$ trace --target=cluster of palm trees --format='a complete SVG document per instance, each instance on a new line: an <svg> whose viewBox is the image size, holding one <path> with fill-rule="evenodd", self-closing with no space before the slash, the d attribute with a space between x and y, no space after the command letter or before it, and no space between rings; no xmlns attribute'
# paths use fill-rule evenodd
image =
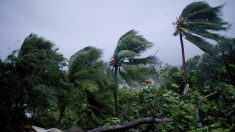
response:
<svg viewBox="0 0 235 132"><path fill-rule="evenodd" d="M184 38L192 43L202 50L210 54L213 54L212 44L206 40L210 39L217 41L224 37L213 31L227 30L230 25L221 18L221 10L223 5L215 7L211 7L208 3L204 2L194 2L185 7L175 23L176 27L174 34L175 36L179 35L180 39L181 46L182 52L182 70L185 74L186 72L185 56L183 38ZM154 45L139 34L134 30L130 30L122 36L119 39L110 63L111 69L115 75L108 79L114 82L115 86L113 90L116 114L118 117L118 103L117 105L118 81L120 77L130 86L136 81L142 81L145 79L137 71L138 68L150 68L147 65L156 63L156 56L149 56L141 59L141 54ZM93 87L93 90L96 89L99 84L102 84L100 79L104 77L104 70L108 74L107 69L107 65L103 65L106 64L100 60L102 54L101 50L93 47L87 47L75 53L70 59L69 64L69 76L71 80L81 84L83 86L89 88ZM187 81L186 76L184 81L188 82Z"/></svg>
<svg viewBox="0 0 235 132"><path fill-rule="evenodd" d="M145 39L142 35L138 35L138 34L135 30L131 30L122 36L120 38L114 52L112 59L109 65L105 63L100 59L102 55L102 51L94 47L87 46L83 49L72 55L69 61L69 77L71 81L80 86L84 88L89 92L92 93L96 92L105 88L112 90L114 99L115 109L116 114L118 117L118 108L117 99L119 83L120 79L124 80L127 84L131 87L134 82L144 82L145 76L140 74L137 70L143 69L141 73L148 72L149 67L147 66L150 64L154 64L156 60L156 56L149 56L142 59L140 55L145 51L153 46L153 44ZM108 91L103 90L104 93Z"/></svg>

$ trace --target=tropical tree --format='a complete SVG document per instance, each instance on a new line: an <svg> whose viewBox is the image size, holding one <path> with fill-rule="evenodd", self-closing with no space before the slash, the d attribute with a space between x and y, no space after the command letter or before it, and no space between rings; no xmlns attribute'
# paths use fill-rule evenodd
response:
<svg viewBox="0 0 235 132"><path fill-rule="evenodd" d="M176 30L174 33L175 36L179 35L181 44L182 56L182 60L183 64L182 68L185 73L186 71L185 57L184 48L183 37L184 35L185 39L189 41L195 45L202 50L210 54L212 54L212 44L206 40L209 39L216 41L220 40L223 37L217 33L214 32L216 31L227 30L229 26L227 22L223 21L222 16L221 10L223 6L224 5L213 7L211 7L208 3L204 2L195 2L186 6L177 20L175 24L176 24Z"/></svg>
<svg viewBox="0 0 235 132"><path fill-rule="evenodd" d="M84 93L86 98L86 102L87 108L86 113L89 119L93 120L92 124L93 123L97 123L94 125L101 125L103 121L99 119L105 119L105 115L110 115L110 111L106 110L108 109L112 109L110 102L112 102L112 92L110 86L109 80L107 77L106 64L100 59L102 56L102 50L98 49L94 47L89 46L80 50L73 55L71 57L69 61L69 67L68 74L70 81L74 83L76 88L81 89ZM95 127L93 126L88 126L91 127Z"/></svg>
<svg viewBox="0 0 235 132"><path fill-rule="evenodd" d="M134 81L139 81L144 79L144 73L149 72L149 69L144 66L148 64L155 63L156 58L154 57L156 56L150 56L142 58L139 56L145 51L153 46L153 44L144 38L142 35L138 35L138 33L134 30L130 30L122 36L120 38L118 41L117 46L115 49L110 65L114 71L115 75L115 81L116 87L114 91L114 96L116 115L118 116L117 96L118 88L118 75L127 82L130 87L132 85Z"/></svg>
<svg viewBox="0 0 235 132"><path fill-rule="evenodd" d="M7 93L1 101L6 102L6 115L10 115L8 120L10 125L12 124L15 128L5 128L16 130L23 127L24 128L27 124L25 116L25 110L32 113L32 121L35 119L41 123L43 123L36 119L40 119L40 112L46 114L47 109L49 109L52 102L59 105L59 109L61 108L59 104L61 102L58 95L60 95L61 91L65 91L66 88L62 88L65 84L65 72L61 71L65 63L65 60L61 54L57 53L57 49L55 48L54 44L47 40L34 34L30 34L24 41L19 51L15 51L2 63L1 68L2 69L1 84L4 88L5 93ZM6 123L5 126L10 127ZM2 78L6 78L3 81ZM64 113L59 113L62 115ZM37 116L38 118L33 118Z"/></svg>
<svg viewBox="0 0 235 132"><path fill-rule="evenodd" d="M33 70L26 72L31 74L28 75L30 76L29 80L34 80L34 79L36 75L40 77L42 81L38 83L35 87L35 88L41 90L48 97L52 100L58 105L59 112L60 114L58 120L59 123L62 118L66 107L67 102L66 99L66 95L70 87L68 86L70 86L67 82L65 73L62 69L66 64L66 60L62 55L57 52L58 50L55 45L51 42L41 37L39 37L35 34L30 34L24 41L19 52L18 58L19 58L18 64L22 64L23 67L19 67L19 69L28 69L32 67L34 68ZM44 87L38 87L37 85L41 85ZM28 76L25 77L28 78Z"/></svg>

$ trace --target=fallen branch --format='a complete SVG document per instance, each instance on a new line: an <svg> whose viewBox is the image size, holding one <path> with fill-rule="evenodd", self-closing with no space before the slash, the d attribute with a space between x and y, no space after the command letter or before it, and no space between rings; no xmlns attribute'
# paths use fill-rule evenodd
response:
<svg viewBox="0 0 235 132"><path fill-rule="evenodd" d="M90 132L106 132L113 131L111 132L116 131L126 131L134 127L144 124L148 124L168 122L172 121L172 119L170 118L154 118L153 120L153 117L146 117L148 118L143 118L134 120L122 125L118 125L105 127L101 127L90 130L87 131Z"/></svg>
<svg viewBox="0 0 235 132"><path fill-rule="evenodd" d="M201 98L198 102L196 110L196 119L198 123L200 120L200 116L199 113L200 115L199 110L201 106L201 102L208 98L209 97L213 95L217 94L217 91L215 91Z"/></svg>
<svg viewBox="0 0 235 132"><path fill-rule="evenodd" d="M211 96L218 93L216 92L218 91L215 91L201 98L198 103L200 105L202 101Z"/></svg>

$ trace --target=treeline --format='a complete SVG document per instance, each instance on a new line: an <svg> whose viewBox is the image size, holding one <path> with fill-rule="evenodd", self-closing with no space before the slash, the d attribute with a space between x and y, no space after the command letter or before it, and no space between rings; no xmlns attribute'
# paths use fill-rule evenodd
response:
<svg viewBox="0 0 235 132"><path fill-rule="evenodd" d="M8 56L6 60L0 60L0 82L1 86L0 99L0 122L2 131L30 131L32 125L48 128L56 127L63 129L67 129L74 126L80 126L83 130L98 131L126 131L131 130L150 131L211 131L215 130L224 131L234 131L235 125L235 86L235 39L219 35L215 32L229 29L229 24L223 21L220 12L223 6L213 7L204 2L195 2L185 7L182 12L176 23L176 30L175 35L179 35L182 49L182 53L183 65L181 70L173 66L167 66L161 67L156 55L151 55L143 58L141 55L154 45L134 30L129 31L120 37L110 62L106 62L102 60L102 50L95 47L88 46L80 50L74 54L67 60L62 54L58 53L58 47L49 41L34 34L30 34L24 41L20 49L14 51ZM184 38L193 43L205 52L202 56L196 56L190 59L185 62L183 39ZM214 40L217 43L213 45L206 41L208 39ZM64 70L66 66L68 70Z"/></svg>

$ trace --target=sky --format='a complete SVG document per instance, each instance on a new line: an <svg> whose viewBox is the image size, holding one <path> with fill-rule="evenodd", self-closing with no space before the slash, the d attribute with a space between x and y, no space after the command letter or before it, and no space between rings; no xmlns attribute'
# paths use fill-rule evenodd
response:
<svg viewBox="0 0 235 132"><path fill-rule="evenodd" d="M139 34L143 35L146 39L154 44L153 48L147 51L144 55L153 55L158 49L157 56L163 63L167 63L171 65L182 65L181 53L179 37L172 36L175 29L173 24L176 20L176 17L180 15L184 7L196 0L19 0L0 0L0 58L5 59L12 51L20 48L24 40L30 33L34 33L54 43L58 47L60 48L59 52L63 54L65 58L68 58L79 50L87 46L94 46L103 50L103 59L108 62L112 56L118 40L122 35L132 29L136 30ZM235 37L235 14L235 0L206 0L212 6L225 5L222 11L224 20L232 24L231 30L221 34L231 37ZM185 44L186 60L196 55L201 55L203 52L191 43L184 40Z"/></svg>

